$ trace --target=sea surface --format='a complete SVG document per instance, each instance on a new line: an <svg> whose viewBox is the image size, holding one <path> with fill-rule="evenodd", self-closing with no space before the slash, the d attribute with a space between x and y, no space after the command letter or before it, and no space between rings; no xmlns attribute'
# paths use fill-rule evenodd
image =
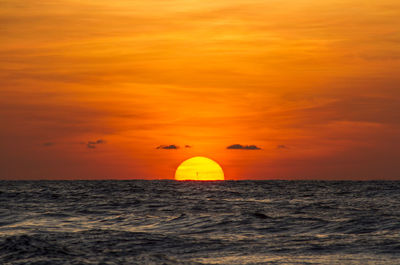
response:
<svg viewBox="0 0 400 265"><path fill-rule="evenodd" d="M0 181L0 265L27 264L103 264L323 264L400 264L400 182L381 181L361 182L340 181L336 182L318 181L236 181L214 182L180 182L167 180L153 181L134 180L130 181Z"/></svg>

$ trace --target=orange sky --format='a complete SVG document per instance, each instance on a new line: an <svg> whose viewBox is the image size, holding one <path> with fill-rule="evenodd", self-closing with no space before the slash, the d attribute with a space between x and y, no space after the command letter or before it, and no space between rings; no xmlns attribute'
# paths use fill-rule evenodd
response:
<svg viewBox="0 0 400 265"><path fill-rule="evenodd" d="M173 178L175 169L183 160L193 156L205 156L216 160L223 168L228 179L400 179L400 2L396 0L257 0L220 1L216 0L151 0L145 1L123 0L0 0L0 179L75 178ZM263 150L241 150L227 149L232 144L255 145ZM179 149L156 149L161 145L178 145Z"/></svg>

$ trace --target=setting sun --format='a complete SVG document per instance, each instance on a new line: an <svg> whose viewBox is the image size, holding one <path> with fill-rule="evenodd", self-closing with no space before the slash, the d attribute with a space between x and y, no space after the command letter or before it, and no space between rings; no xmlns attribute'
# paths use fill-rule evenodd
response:
<svg viewBox="0 0 400 265"><path fill-rule="evenodd" d="M209 181L224 180L224 174L222 169L219 164L212 160L208 158L204 157L193 157L181 163L177 169L175 175L175 180L188 180L205 181Z"/></svg>

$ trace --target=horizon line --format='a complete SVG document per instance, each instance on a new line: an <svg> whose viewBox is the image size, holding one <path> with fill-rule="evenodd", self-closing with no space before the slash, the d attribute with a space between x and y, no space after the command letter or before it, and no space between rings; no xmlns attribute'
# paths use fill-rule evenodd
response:
<svg viewBox="0 0 400 265"><path fill-rule="evenodd" d="M210 180L206 181L202 180L186 180L164 179L142 179L138 178L128 179L115 179L107 178L105 179L0 179L0 181L17 181L15 182L22 181L164 181L187 182L229 182L252 181L322 181L331 182L346 181L350 182L383 181L400 181L400 179L281 179L277 178L273 179L242 179L234 180L236 179L218 180Z"/></svg>

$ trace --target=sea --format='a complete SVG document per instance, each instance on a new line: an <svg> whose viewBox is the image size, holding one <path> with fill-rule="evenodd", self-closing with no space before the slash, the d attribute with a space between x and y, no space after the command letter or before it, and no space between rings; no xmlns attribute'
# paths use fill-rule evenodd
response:
<svg viewBox="0 0 400 265"><path fill-rule="evenodd" d="M400 181L237 181L203 182L163 180L138 180L120 181L111 180L107 181L0 181L0 264L5 265L109 264L179 264L358 264L400 264Z"/></svg>

